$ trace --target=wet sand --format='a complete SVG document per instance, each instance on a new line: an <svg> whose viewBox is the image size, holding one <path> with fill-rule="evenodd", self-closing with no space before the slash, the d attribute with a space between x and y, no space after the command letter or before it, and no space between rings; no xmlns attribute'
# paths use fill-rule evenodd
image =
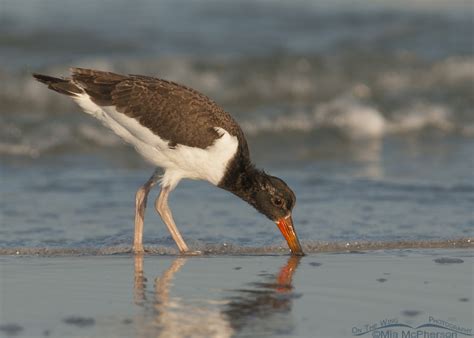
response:
<svg viewBox="0 0 474 338"><path fill-rule="evenodd" d="M400 337L403 330L424 330L428 332L449 333L458 330L457 337L472 335L473 322L473 249L415 249L342 252L311 254L301 258L278 255L257 256L253 255L185 257L150 255L139 257L125 254L104 256L0 256L0 299L0 337L272 337L349 337L354 336L373 337L390 331ZM392 326L380 328L388 323Z"/></svg>

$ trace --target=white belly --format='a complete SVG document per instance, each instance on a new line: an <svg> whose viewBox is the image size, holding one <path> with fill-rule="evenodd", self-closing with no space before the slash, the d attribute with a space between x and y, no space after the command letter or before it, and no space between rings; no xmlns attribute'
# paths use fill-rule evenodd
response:
<svg viewBox="0 0 474 338"><path fill-rule="evenodd" d="M162 185L174 188L181 178L206 180L215 185L219 183L225 173L228 163L236 153L238 146L238 141L237 137L230 135L225 129L215 127L221 136L210 146L204 149L182 145L170 148L167 140L162 139L134 119L116 111L114 106L101 107L94 103L86 93L73 98L85 112L94 116L128 143L132 144L143 157L152 164L165 169L165 173L162 180Z"/></svg>

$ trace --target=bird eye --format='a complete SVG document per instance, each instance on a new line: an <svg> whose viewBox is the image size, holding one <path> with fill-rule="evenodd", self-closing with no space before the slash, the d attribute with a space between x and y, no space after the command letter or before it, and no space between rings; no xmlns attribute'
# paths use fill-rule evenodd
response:
<svg viewBox="0 0 474 338"><path fill-rule="evenodd" d="M283 205L283 199L279 198L280 197L276 197L272 199L272 202L275 206L280 207Z"/></svg>

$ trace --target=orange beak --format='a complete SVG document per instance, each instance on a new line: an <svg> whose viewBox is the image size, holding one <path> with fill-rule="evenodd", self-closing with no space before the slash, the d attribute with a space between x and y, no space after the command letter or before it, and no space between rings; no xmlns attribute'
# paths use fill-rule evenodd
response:
<svg viewBox="0 0 474 338"><path fill-rule="evenodd" d="M304 254L298 238L294 228L292 218L291 215L281 218L276 222L282 234L286 240L291 251L293 255L303 256Z"/></svg>

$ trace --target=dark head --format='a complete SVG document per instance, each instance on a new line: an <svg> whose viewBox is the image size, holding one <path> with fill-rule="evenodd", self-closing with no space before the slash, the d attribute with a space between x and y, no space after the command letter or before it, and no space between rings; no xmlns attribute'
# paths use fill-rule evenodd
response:
<svg viewBox="0 0 474 338"><path fill-rule="evenodd" d="M291 250L293 255L304 255L295 230L293 225L292 216L292 211L296 201L295 195L285 182L277 177L271 176L262 171L255 168L248 159L248 153L236 158L243 161L236 160L230 165L226 174L223 179L219 184L220 187L233 193L246 201L271 220L276 223L287 242Z"/></svg>
<svg viewBox="0 0 474 338"><path fill-rule="evenodd" d="M276 177L268 175L262 172L257 179L257 186L253 196L252 201L249 201L258 211L265 215L271 220L276 223L287 242L293 254L298 255L303 255L303 251L299 242L292 220L292 210L296 202L296 198L293 192L284 181Z"/></svg>

